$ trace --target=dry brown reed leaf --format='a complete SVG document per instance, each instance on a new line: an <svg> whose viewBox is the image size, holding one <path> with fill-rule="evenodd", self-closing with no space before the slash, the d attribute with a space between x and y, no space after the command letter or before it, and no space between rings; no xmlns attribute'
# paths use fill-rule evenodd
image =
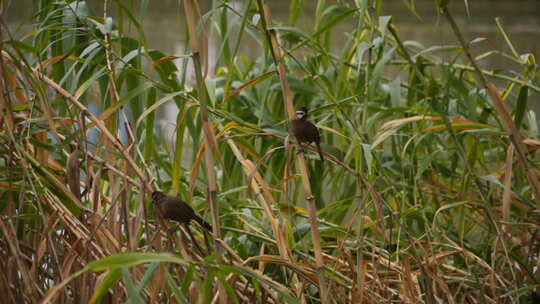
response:
<svg viewBox="0 0 540 304"><path fill-rule="evenodd" d="M415 300L418 300L418 296L420 293L420 288L418 280L418 274L412 271L412 269L409 254L404 254L402 262L403 266L403 270L402 274L404 279L403 280L405 287L405 293L409 301L414 303Z"/></svg>
<svg viewBox="0 0 540 304"><path fill-rule="evenodd" d="M42 160L43 164L40 168L51 169L53 170L46 170L59 181L65 184L66 182L66 173L65 175L66 168L58 164L52 157L49 152L46 155L48 157L46 161ZM25 147L30 151L32 155L36 156L35 161L39 161L37 159L38 156L43 158L45 155L39 155L39 153L42 149L38 148L34 145L25 140ZM34 163L36 162L31 162Z"/></svg>
<svg viewBox="0 0 540 304"><path fill-rule="evenodd" d="M149 303L157 303L160 301L158 301L160 293L164 288L166 283L166 277L165 273L167 264L163 264L158 266L158 269L157 269L153 279L149 282Z"/></svg>
<svg viewBox="0 0 540 304"><path fill-rule="evenodd" d="M219 239L216 239L216 243L217 241L227 252L236 265L242 265L245 263L244 262L238 254L228 245L223 241ZM259 283L261 287L268 296L269 294L271 301L267 303L279 303L276 299L276 297L271 289L265 282L261 281ZM264 271L260 269L259 268L257 273L264 273ZM264 243L263 246L264 248Z"/></svg>
<svg viewBox="0 0 540 304"><path fill-rule="evenodd" d="M46 168L41 166L26 150L22 149L20 151L23 156L37 169L37 171L41 173L44 178L54 185L54 187L67 197L72 203L78 207L80 211L88 209L73 195L73 193L65 186L64 181L60 181L57 177Z"/></svg>
<svg viewBox="0 0 540 304"><path fill-rule="evenodd" d="M44 295L40 300L39 302L35 302L33 303L45 304L54 303L53 299L57 296L58 293L64 289L66 285L72 281L74 279L82 274L85 270L83 269L62 280L62 282L48 289L46 293Z"/></svg>
<svg viewBox="0 0 540 304"><path fill-rule="evenodd" d="M62 137L57 131L57 125L52 117L56 116L53 112L54 107L53 107L48 103L48 99L44 97L41 98L37 98L38 103L42 110L42 113L48 124L48 131L58 142L62 142ZM38 75L34 74L35 77L39 79Z"/></svg>
<svg viewBox="0 0 540 304"><path fill-rule="evenodd" d="M58 163L54 158L49 155L48 162L47 160L48 168L49 168L56 171L63 171L65 168Z"/></svg>
<svg viewBox="0 0 540 304"><path fill-rule="evenodd" d="M50 240L50 234L46 233L44 233L39 241L37 248L35 251L35 258L34 262L33 262L30 270L31 276L33 278L37 277L37 268L38 268L42 258L47 250L47 244ZM55 224L60 220L58 219L57 218Z"/></svg>
<svg viewBox="0 0 540 304"><path fill-rule="evenodd" d="M359 266L359 270L357 273L357 283L356 281L358 292L358 299L359 303L364 303L363 298L364 300L364 297L367 292L366 276L367 268L367 264L362 262Z"/></svg>
<svg viewBox="0 0 540 304"><path fill-rule="evenodd" d="M256 153L252 150L244 145L240 142L234 141L235 145L252 157L254 159L263 166L267 168L268 168L268 165L263 162L261 162L261 159L257 153Z"/></svg>
<svg viewBox="0 0 540 304"><path fill-rule="evenodd" d="M317 128L324 130L337 135L345 138L349 138L349 137L345 135L330 127L324 125L316 124Z"/></svg>
<svg viewBox="0 0 540 304"><path fill-rule="evenodd" d="M469 258L473 260L477 263L477 265L482 267L491 275L499 282L505 282L505 279L496 271L484 260L483 259L472 252L465 249L456 244L450 240L448 240L449 244L453 244L454 248L466 258Z"/></svg>
<svg viewBox="0 0 540 304"><path fill-rule="evenodd" d="M246 82L237 88L231 91L227 94L223 100L223 102L227 102L229 98L250 87L260 82L261 81L266 79L275 73L277 72L275 71L270 71Z"/></svg>
<svg viewBox="0 0 540 304"><path fill-rule="evenodd" d="M258 195L266 214L268 217L278 244L279 251L281 256L290 260L292 260L292 256L286 245L286 237L282 231L277 218L273 211L272 206L276 205L275 199L273 197L270 192L267 184L262 177L259 172L256 171L255 165L250 160L242 159L241 163L245 173L248 177L252 172L256 172L254 175L254 179L250 179L251 181L249 185L253 192Z"/></svg>
<svg viewBox="0 0 540 304"><path fill-rule="evenodd" d="M12 91L15 96L15 97L20 104L27 104L28 102L21 88L25 87L25 85L19 85L17 82L17 74L16 72L12 72L9 68L7 68L8 65L12 65L16 71L17 67L14 63L8 60L4 61L4 63L6 64L5 65L4 76L6 80L6 84L11 88L11 93ZM4 113L6 112L1 112Z"/></svg>
<svg viewBox="0 0 540 304"><path fill-rule="evenodd" d="M91 179L91 183L89 187L90 191L89 195L91 204L92 205L92 209L94 213L101 214L101 179L102 173L104 170L103 166L94 173L91 171L90 173L92 178Z"/></svg>
<svg viewBox="0 0 540 304"><path fill-rule="evenodd" d="M183 58L180 56L165 56L153 62L152 63L148 68L147 70L147 74L150 78L151 77L154 70L158 65L163 63L165 62L169 62L178 59Z"/></svg>
<svg viewBox="0 0 540 304"><path fill-rule="evenodd" d="M526 139L522 141L524 142L523 143L527 145L535 146L536 147L540 147L540 140L532 139Z"/></svg>
<svg viewBox="0 0 540 304"><path fill-rule="evenodd" d="M110 234L114 238L121 238L121 224L120 220L121 190L122 185L119 178L108 171L108 178L110 190L110 201L104 200L102 201L108 203L103 205L110 209L106 212L109 214L105 218L105 224L107 228L107 233Z"/></svg>
<svg viewBox="0 0 540 304"><path fill-rule="evenodd" d="M209 120L207 119L203 124L203 131L205 135L205 142L211 149L211 151L215 154L213 154L221 164L221 168L225 171L226 171L226 167L223 162L223 159L219 150L217 137L216 137L215 133L215 129L213 123ZM213 164L213 159L212 162ZM213 171L213 166L212 169Z"/></svg>
<svg viewBox="0 0 540 304"><path fill-rule="evenodd" d="M396 128L405 124L408 123L427 120L428 121L434 121L441 120L442 118L438 116L434 116L416 115L418 116L406 117L408 118L397 119L385 122L381 127L379 131L379 132L383 132L389 129Z"/></svg>
<svg viewBox="0 0 540 304"><path fill-rule="evenodd" d="M253 261L266 263L267 264L272 264L284 266L292 270L298 274L305 279L314 284L317 284L318 280L316 267L312 267L312 265L304 264L307 266L301 266L300 264L291 262L290 261L279 256L269 255L260 255L258 256L253 256L245 260L243 264L247 264Z"/></svg>
<svg viewBox="0 0 540 304"><path fill-rule="evenodd" d="M85 243L85 249L90 253L89 259L97 259L105 256L110 255L110 251L106 250L104 246L93 241L86 226L81 223L78 218L71 213L66 208L56 196L53 196L46 193L47 197L48 198L43 201L48 203L48 206L53 209L53 213L58 214L58 217L62 223L64 228L76 239L78 239ZM65 239L69 249L72 245L69 240ZM89 213L91 219L92 215L97 216L97 214Z"/></svg>
<svg viewBox="0 0 540 304"><path fill-rule="evenodd" d="M39 146L35 146L34 149L36 157L36 159L39 163L41 165L48 168L48 164L49 154L47 149L41 148ZM47 133L46 131L42 132L35 133L35 137L38 142L45 144L47 144L48 140Z"/></svg>
<svg viewBox="0 0 540 304"><path fill-rule="evenodd" d="M266 281L267 282L271 282L275 289L276 288L280 289L284 292L290 293L289 289L280 283L276 281L267 275L257 270L241 264L237 263L233 263L233 266L239 270L243 272L252 273L256 274L258 276L263 278L262 282ZM265 291L272 295L272 296L275 300L277 298L273 292L268 288L266 284L261 284L261 286L265 286L266 287Z"/></svg>
<svg viewBox="0 0 540 304"><path fill-rule="evenodd" d="M528 161L525 156L525 150L521 133L518 130L503 100L494 84L484 79L484 83L491 100L497 111L507 131L511 136L520 161L526 172L527 177L531 185L538 206L540 207L540 183L535 170L528 165Z"/></svg>
<svg viewBox="0 0 540 304"><path fill-rule="evenodd" d="M0 220L0 229L5 240L8 245L12 258L14 259L17 266L17 271L23 279L24 285L22 289L24 295L32 302L37 302L37 292L36 287L33 281L26 263L23 260L19 246L19 242L11 219L6 220Z"/></svg>
<svg viewBox="0 0 540 304"><path fill-rule="evenodd" d="M250 179L248 185L259 198L261 202L272 228L281 257L292 261L292 256L288 249L285 236L282 231L278 221L272 209L272 205L275 205L275 200L269 191L265 181L258 173L255 169L255 165L250 161L244 158L233 140L227 138L227 142L233 153L242 166L244 173L249 177L253 172L257 172L255 175L255 179Z"/></svg>
<svg viewBox="0 0 540 304"><path fill-rule="evenodd" d="M266 264L263 260L259 261L257 268L258 270L264 273L265 265ZM259 251L259 256L261 256L265 255L265 243L262 243L260 248Z"/></svg>
<svg viewBox="0 0 540 304"><path fill-rule="evenodd" d="M80 170L79 163L78 159L79 153L78 149L74 149L74 150L69 156L67 162L66 174L66 178L68 186L71 191L80 202L81 199L80 184Z"/></svg>
<svg viewBox="0 0 540 304"><path fill-rule="evenodd" d="M465 200L474 201L480 199L479 195L474 193L470 192L463 193L463 191L459 191L441 183L437 180L437 176L434 174L431 182L424 181L420 182L421 189L432 195L454 200Z"/></svg>
<svg viewBox="0 0 540 304"><path fill-rule="evenodd" d="M259 195L262 194L265 199L265 202L269 203L268 210L271 210L272 206L276 206L276 201L270 193L268 184L264 180L258 171L255 165L249 160L245 159L241 161L245 172L249 170L247 180L248 178L248 184L252 186L249 188Z"/></svg>
<svg viewBox="0 0 540 304"><path fill-rule="evenodd" d="M83 252L83 239L77 239L71 244L68 239L64 239L65 243L69 249L67 253L64 257L62 263L61 269L61 273L60 278L64 278L68 277L71 272L72 274L72 268L77 259L81 256L84 257L81 253Z"/></svg>
<svg viewBox="0 0 540 304"><path fill-rule="evenodd" d="M189 195L188 200L191 200L198 176L200 166L201 166L204 155L204 150L205 152L206 147L204 143L202 143L199 148L199 149L196 154L195 160L193 163L191 170L189 188Z"/></svg>
<svg viewBox="0 0 540 304"><path fill-rule="evenodd" d="M0 117L0 129L3 130L4 128L4 121L7 125L6 131L7 130L9 135L10 139L14 141L14 137L13 132L15 124L15 118L11 99L11 95L6 92L3 92L2 97L2 102L0 102L0 110L2 114ZM12 61L8 55L4 50L1 50L0 60L0 64L4 67L4 62L8 62L12 63ZM4 69L4 68L0 71L0 75L2 75L2 78L6 78L4 72L8 69Z"/></svg>
<svg viewBox="0 0 540 304"><path fill-rule="evenodd" d="M109 230L106 226L102 225L95 232L96 240L102 248L106 249L106 250L112 254L115 253L120 253L121 251L121 244L110 229Z"/></svg>
<svg viewBox="0 0 540 304"><path fill-rule="evenodd" d="M510 216L510 201L512 192L511 191L511 186L513 171L513 162L514 148L513 144L510 144L507 150L505 169L505 173L503 181L504 188L502 202L502 221L508 221Z"/></svg>
<svg viewBox="0 0 540 304"><path fill-rule="evenodd" d="M248 178L248 184L250 184L252 179L256 175L258 174L258 177L259 183L265 187L268 191L269 188L266 182L262 180L263 185L260 180L263 179L262 178L258 172L260 166L262 165L265 167L269 167L263 162L272 155L276 151L284 148L283 146L279 146L271 149L267 151L263 157L259 160L258 160L253 169L249 174L247 178ZM251 192L250 190L248 194L250 198L252 197ZM238 145L237 141L235 144ZM253 164L252 161L251 164Z"/></svg>
<svg viewBox="0 0 540 304"><path fill-rule="evenodd" d="M50 253L56 254L56 248L54 248L53 234L60 220L54 212L47 221L47 227L46 225L43 235L42 233L42 238L37 248L36 252L36 256L34 262L32 266L32 273L33 277L37 277L37 270L39 266L41 260L47 251Z"/></svg>

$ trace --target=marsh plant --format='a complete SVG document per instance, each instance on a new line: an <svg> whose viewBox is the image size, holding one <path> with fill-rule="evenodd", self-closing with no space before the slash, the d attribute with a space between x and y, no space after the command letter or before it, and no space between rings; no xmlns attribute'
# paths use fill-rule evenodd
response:
<svg viewBox="0 0 540 304"><path fill-rule="evenodd" d="M288 20L271 20L272 1L247 0L240 3L215 0L203 9L195 0L178 1L177 37L184 42L182 54L169 54L149 47L143 25L153 1L103 1L101 10L92 9L86 1L33 1L32 29L15 39L3 19L1 26L0 179L0 289L3 303L495 303L526 303L538 284L540 203L538 122L530 104L539 100L540 76L535 57L514 46L500 19L492 22L505 42L504 50L477 51L490 43L483 38L463 36L452 14L452 7L469 5L467 1L433 1L432 6L455 39L447 45L423 46L421 41L403 40L391 17L380 14L386 1L316 1L309 27L304 26L307 1L291 0ZM194 223L178 225L163 218L149 195L156 189L188 202L214 229L210 234ZM302 105L309 108L309 118L319 129L325 161L321 162L314 144L297 154L297 144L288 134L288 122ZM483 62L496 56L514 62L515 70L489 70ZM403 0L403 9L416 14L414 0ZM257 56L242 55L247 45ZM0 3L5 18L9 0Z"/></svg>

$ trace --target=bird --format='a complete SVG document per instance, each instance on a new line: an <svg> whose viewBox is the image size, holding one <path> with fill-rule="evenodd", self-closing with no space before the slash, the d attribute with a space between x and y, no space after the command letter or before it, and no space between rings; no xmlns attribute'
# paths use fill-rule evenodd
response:
<svg viewBox="0 0 540 304"><path fill-rule="evenodd" d="M157 206L163 217L171 220L176 221L182 224L189 224L191 220L195 220L198 223L204 228L211 232L213 227L207 222L200 217L196 215L192 207L185 202L178 198L171 196L169 196L160 191L154 191L151 196L153 201Z"/></svg>
<svg viewBox="0 0 540 304"><path fill-rule="evenodd" d="M308 111L307 107L303 106L295 112L296 117L291 122L291 131L293 136L298 140L300 147L300 151L303 151L303 143L307 143L308 146L312 141L316 144L321 161L324 161L324 158L322 150L320 146L320 134L318 128L314 124L307 120L308 115Z"/></svg>

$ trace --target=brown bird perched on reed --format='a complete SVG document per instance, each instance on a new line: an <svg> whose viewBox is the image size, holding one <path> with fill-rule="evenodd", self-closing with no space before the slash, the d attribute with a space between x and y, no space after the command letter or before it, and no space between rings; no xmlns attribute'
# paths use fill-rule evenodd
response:
<svg viewBox="0 0 540 304"><path fill-rule="evenodd" d="M298 140L300 147L300 152L304 151L303 150L303 143L307 143L308 146L312 141L316 144L321 161L324 161L324 157L320 145L320 134L318 128L314 124L307 120L308 115L308 111L307 107L301 107L295 112L296 118L291 121L291 131L293 136Z"/></svg>
<svg viewBox="0 0 540 304"><path fill-rule="evenodd" d="M166 195L162 192L158 191L153 191L152 196L153 202L158 206L159 210L164 218L176 221L182 224L189 224L191 220L195 220L198 223L204 228L211 232L213 227L207 222L200 217L196 215L192 207L185 202L178 198Z"/></svg>

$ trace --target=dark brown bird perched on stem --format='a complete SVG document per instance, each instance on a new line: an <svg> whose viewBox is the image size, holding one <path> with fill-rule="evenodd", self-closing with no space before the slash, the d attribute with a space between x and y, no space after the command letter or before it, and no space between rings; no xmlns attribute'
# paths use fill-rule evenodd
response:
<svg viewBox="0 0 540 304"><path fill-rule="evenodd" d="M321 161L324 161L324 157L320 145L320 134L318 128L314 124L307 120L308 115L308 111L307 107L302 107L295 112L296 118L291 121L291 127L292 135L295 136L299 143L300 147L300 152L303 152L303 143L307 143L308 146L312 141L316 144Z"/></svg>
<svg viewBox="0 0 540 304"><path fill-rule="evenodd" d="M163 217L171 220L176 221L182 224L189 224L191 220L194 220L200 224L204 228L211 232L213 227L207 222L195 214L195 210L185 202L175 197L165 195L163 192L157 191L153 191L152 196L153 202L157 205Z"/></svg>

